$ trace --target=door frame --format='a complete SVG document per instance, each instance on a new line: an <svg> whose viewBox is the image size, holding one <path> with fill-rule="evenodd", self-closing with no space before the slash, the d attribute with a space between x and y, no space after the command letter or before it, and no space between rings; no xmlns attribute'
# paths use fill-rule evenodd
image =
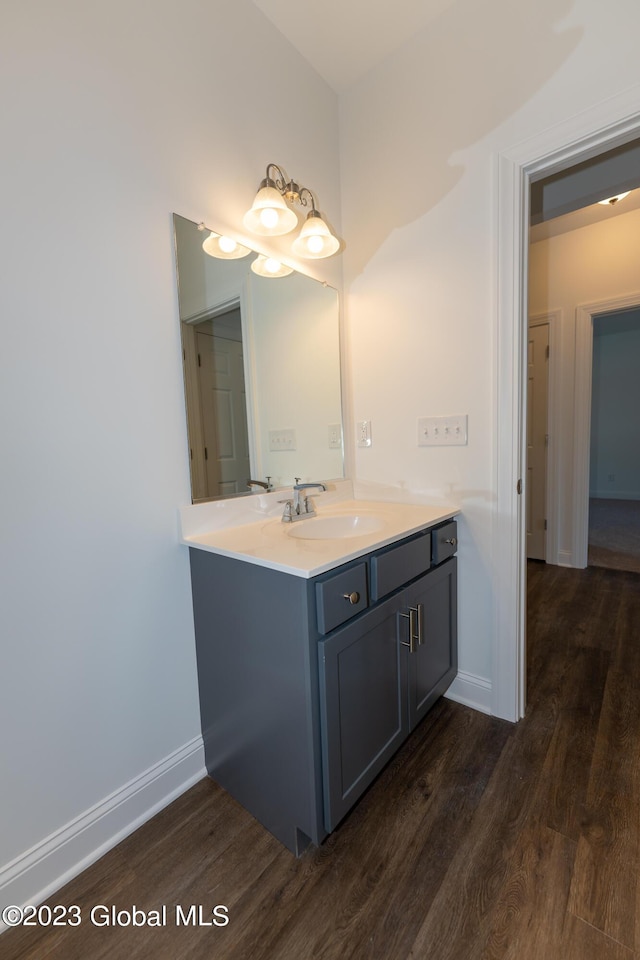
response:
<svg viewBox="0 0 640 960"><path fill-rule="evenodd" d="M528 315L528 327L547 325L549 349L547 395L547 432L548 440L545 482L546 486L545 494L547 527L545 545L545 563L558 564L558 546L557 475L557 437L556 432L551 425L556 424L556 410L558 391L555 376L558 366L555 361L559 347L558 331L561 327L562 310L551 310L538 314Z"/></svg>
<svg viewBox="0 0 640 960"><path fill-rule="evenodd" d="M512 148L498 154L496 166L497 192L496 252L497 330L495 345L495 450L496 504L493 521L492 542L494 561L494 631L492 649L492 714L515 722L524 715L526 681L525 636L526 594L525 590L526 550L524 497L520 495L526 451L526 346L528 271L529 191L531 182L590 158L640 136L640 84L633 88L569 119Z"/></svg>

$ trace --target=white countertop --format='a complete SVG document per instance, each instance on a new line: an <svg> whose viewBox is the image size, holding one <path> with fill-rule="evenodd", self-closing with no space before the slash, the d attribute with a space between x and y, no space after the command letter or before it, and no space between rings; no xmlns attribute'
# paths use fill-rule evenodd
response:
<svg viewBox="0 0 640 960"><path fill-rule="evenodd" d="M281 520L282 506L275 516L272 509L258 520L223 526L199 522L195 524L183 521L182 542L190 547L201 549L302 577L309 578L459 514L459 508L447 503L433 505L350 499L329 499L323 503L322 497L316 497L317 518L355 516L362 518L375 518L376 527L374 531L346 537L323 539L301 539L303 525L314 525L314 517L285 524Z"/></svg>

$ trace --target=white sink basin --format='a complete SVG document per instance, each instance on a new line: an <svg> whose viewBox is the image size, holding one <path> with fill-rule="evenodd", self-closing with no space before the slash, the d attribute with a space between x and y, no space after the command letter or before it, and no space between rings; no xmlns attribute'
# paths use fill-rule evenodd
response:
<svg viewBox="0 0 640 960"><path fill-rule="evenodd" d="M287 529L288 536L299 539L318 540L343 539L356 537L373 533L382 529L384 525L381 519L370 514L361 514L349 515L343 515L317 517L306 520L295 521Z"/></svg>

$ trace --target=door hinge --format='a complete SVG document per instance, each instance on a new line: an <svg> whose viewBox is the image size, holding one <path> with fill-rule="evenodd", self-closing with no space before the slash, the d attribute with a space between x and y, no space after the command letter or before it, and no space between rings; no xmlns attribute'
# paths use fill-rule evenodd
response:
<svg viewBox="0 0 640 960"><path fill-rule="evenodd" d="M197 357L198 361L198 367L202 366L201 365L201 355L198 353Z"/></svg>
<svg viewBox="0 0 640 960"><path fill-rule="evenodd" d="M519 496L522 492L522 479L518 479L517 484L517 493Z"/></svg>
<svg viewBox="0 0 640 960"><path fill-rule="evenodd" d="M208 460L208 451L206 446L205 445L204 451L204 455L205 461Z"/></svg>
<svg viewBox="0 0 640 960"><path fill-rule="evenodd" d="M550 346L548 345L547 344L545 353L546 359L549 359L550 355Z"/></svg>
<svg viewBox="0 0 640 960"><path fill-rule="evenodd" d="M544 530L547 531L547 520L545 517L544 522Z"/></svg>

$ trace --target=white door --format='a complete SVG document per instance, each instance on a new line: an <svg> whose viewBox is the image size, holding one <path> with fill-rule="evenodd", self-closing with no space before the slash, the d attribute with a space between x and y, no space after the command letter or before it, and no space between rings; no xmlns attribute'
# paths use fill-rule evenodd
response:
<svg viewBox="0 0 640 960"><path fill-rule="evenodd" d="M207 496L221 496L248 491L247 483L250 473L242 342L210 335L198 330L197 337L201 414L205 449L207 485Z"/></svg>
<svg viewBox="0 0 640 960"><path fill-rule="evenodd" d="M548 430L548 374L549 352L549 323L545 323L528 327L528 384L527 407L527 515L527 558L546 560L546 493Z"/></svg>

